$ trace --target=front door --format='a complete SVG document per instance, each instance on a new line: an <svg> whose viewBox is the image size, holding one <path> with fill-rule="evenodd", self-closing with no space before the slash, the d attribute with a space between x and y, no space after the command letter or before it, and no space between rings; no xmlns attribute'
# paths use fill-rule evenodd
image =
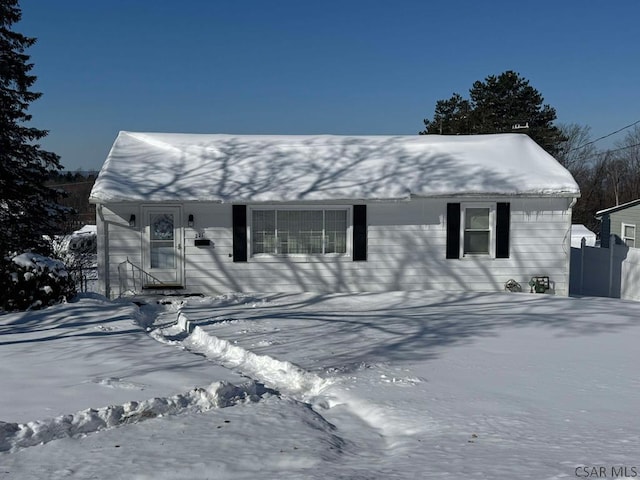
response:
<svg viewBox="0 0 640 480"><path fill-rule="evenodd" d="M143 211L145 222L145 242L143 264L148 276L144 283L148 286L161 284L175 286L182 286L182 250L181 211L179 207L146 207Z"/></svg>

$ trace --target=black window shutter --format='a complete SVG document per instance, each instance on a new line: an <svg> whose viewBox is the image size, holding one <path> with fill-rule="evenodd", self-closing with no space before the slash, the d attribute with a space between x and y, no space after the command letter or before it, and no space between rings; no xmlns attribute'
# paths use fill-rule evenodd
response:
<svg viewBox="0 0 640 480"><path fill-rule="evenodd" d="M246 205L232 205L232 212L233 236L233 262L247 262L247 209Z"/></svg>
<svg viewBox="0 0 640 480"><path fill-rule="evenodd" d="M459 258L460 252L460 203L447 203L447 216L446 223L447 221L446 256L447 259L455 259Z"/></svg>
<svg viewBox="0 0 640 480"><path fill-rule="evenodd" d="M353 261L367 261L367 222L366 205L353 205Z"/></svg>
<svg viewBox="0 0 640 480"><path fill-rule="evenodd" d="M509 258L510 228L510 203L497 203L496 216L496 258Z"/></svg>

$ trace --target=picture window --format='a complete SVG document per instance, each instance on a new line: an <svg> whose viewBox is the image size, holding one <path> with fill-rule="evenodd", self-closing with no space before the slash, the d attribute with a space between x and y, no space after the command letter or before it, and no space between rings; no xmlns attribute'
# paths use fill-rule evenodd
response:
<svg viewBox="0 0 640 480"><path fill-rule="evenodd" d="M347 254L347 209L302 210L298 209L253 209L252 214L251 245L253 255L267 254L276 255L314 255Z"/></svg>

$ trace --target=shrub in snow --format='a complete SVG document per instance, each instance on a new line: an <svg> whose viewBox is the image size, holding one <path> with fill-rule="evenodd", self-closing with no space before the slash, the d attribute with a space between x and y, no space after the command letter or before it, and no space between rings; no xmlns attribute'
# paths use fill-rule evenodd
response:
<svg viewBox="0 0 640 480"><path fill-rule="evenodd" d="M54 258L61 260L66 266L67 272L73 277L78 291L88 291L89 285L92 281L97 279L97 233L95 225L86 225L79 230L74 231L70 235L58 236L51 239L51 244Z"/></svg>
<svg viewBox="0 0 640 480"><path fill-rule="evenodd" d="M52 244L53 250L58 256L63 255L77 255L96 254L97 250L97 229L96 225L85 225L80 229L75 231L68 235L60 236L53 239Z"/></svg>
<svg viewBox="0 0 640 480"><path fill-rule="evenodd" d="M2 259L2 275L0 275L0 307L4 310L8 311L32 309L40 309L73 298L76 294L75 283L68 273L64 263L35 253L22 253L22 254Z"/></svg>

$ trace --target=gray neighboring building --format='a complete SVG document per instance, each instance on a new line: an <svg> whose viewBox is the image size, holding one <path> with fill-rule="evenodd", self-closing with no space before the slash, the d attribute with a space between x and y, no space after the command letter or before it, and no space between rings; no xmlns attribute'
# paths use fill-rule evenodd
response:
<svg viewBox="0 0 640 480"><path fill-rule="evenodd" d="M596 218L601 221L601 247L608 248L610 243L610 236L614 234L617 243L624 244L629 247L637 248L638 242L637 236L640 223L640 198L633 201L620 205L601 210L596 213Z"/></svg>

